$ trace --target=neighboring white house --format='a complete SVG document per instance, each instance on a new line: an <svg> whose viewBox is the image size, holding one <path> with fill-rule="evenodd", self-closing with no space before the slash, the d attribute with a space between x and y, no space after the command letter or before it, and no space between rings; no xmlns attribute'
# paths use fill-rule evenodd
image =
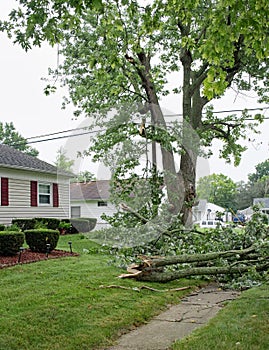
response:
<svg viewBox="0 0 269 350"><path fill-rule="evenodd" d="M110 225L100 217L105 213L105 214L110 216L114 214L117 210L115 206L111 203L109 199L110 195L110 180L98 180L96 181L91 181L83 183L79 182L75 183L71 183L70 188L71 215L71 218L77 218L81 217L90 218L97 218L97 223L95 227L95 230L107 227Z"/></svg>
<svg viewBox="0 0 269 350"><path fill-rule="evenodd" d="M4 144L0 144L0 223L10 224L13 218L31 218L35 217L70 218L70 179L74 174L59 170L54 166L34 157L28 155Z"/></svg>
<svg viewBox="0 0 269 350"><path fill-rule="evenodd" d="M226 213L226 209L212 203L207 202L207 200L203 200L199 200L198 205L192 208L193 222L204 220L215 220L218 215L216 214L220 213L224 214L220 217L225 221L231 221L232 217L231 213Z"/></svg>

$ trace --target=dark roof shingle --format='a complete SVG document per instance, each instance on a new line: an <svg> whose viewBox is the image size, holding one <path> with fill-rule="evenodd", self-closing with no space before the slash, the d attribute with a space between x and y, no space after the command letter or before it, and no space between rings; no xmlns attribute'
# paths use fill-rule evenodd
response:
<svg viewBox="0 0 269 350"><path fill-rule="evenodd" d="M71 177L74 175L69 172L63 171L52 165L35 157L31 156L19 151L12 147L0 143L0 166L4 167L28 170L53 174L57 174Z"/></svg>
<svg viewBox="0 0 269 350"><path fill-rule="evenodd" d="M110 180L100 180L96 181L92 181L84 183L71 183L70 192L70 196L71 200L108 200L110 196Z"/></svg>

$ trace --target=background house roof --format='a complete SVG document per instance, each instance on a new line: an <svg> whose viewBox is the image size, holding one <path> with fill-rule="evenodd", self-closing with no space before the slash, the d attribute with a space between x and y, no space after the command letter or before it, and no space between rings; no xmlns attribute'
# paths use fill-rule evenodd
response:
<svg viewBox="0 0 269 350"><path fill-rule="evenodd" d="M97 181L92 181L84 183L71 183L70 191L70 195L71 201L74 200L108 200L110 196L110 180L99 180Z"/></svg>
<svg viewBox="0 0 269 350"><path fill-rule="evenodd" d="M260 205L264 208L269 208L269 198L265 197L267 198L254 198L253 200L253 204L256 205Z"/></svg>
<svg viewBox="0 0 269 350"><path fill-rule="evenodd" d="M52 174L56 174L71 177L75 176L72 173L61 170L56 167L37 158L26 154L12 147L0 143L0 166L7 168L21 169L48 173Z"/></svg>

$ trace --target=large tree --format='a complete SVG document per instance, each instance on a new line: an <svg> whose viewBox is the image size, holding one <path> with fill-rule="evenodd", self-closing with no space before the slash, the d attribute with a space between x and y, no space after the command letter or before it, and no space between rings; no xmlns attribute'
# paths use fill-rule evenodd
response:
<svg viewBox="0 0 269 350"><path fill-rule="evenodd" d="M14 124L12 122L8 123L4 123L0 122L0 143L2 143L10 146L27 154L35 157L39 154L38 150L28 145L27 140L27 139L23 137L20 133L16 131Z"/></svg>
<svg viewBox="0 0 269 350"><path fill-rule="evenodd" d="M49 4L62 20L56 35L66 38L61 43L63 47L62 51L66 58L64 63L55 74L62 75L64 84L68 85L71 99L78 108L77 114L84 112L90 115L97 115L97 122L104 124L102 117L107 111L120 105L115 117L110 119L109 127L100 137L94 148L97 159L112 148L115 153L115 146L123 140L127 141L137 134L134 113L146 113L143 119L151 126L140 136L160 145L162 157L163 174L171 210L175 214L181 212L185 223L189 221L192 206L195 200L196 161L202 146L210 147L214 138L224 141L220 156L229 161L234 157L235 165L239 163L241 154L245 148L240 145L240 137L245 137L246 128L253 126L245 122L249 115L245 112L239 117L233 116L219 117L215 115L212 108L205 109L209 102L221 97L231 87L241 90L257 89L263 100L267 100L268 76L268 57L269 5L267 1L255 0L244 1L210 0L172 0L162 1L156 0L147 5L140 1L130 0L110 0L96 11L93 7L88 11L85 2L74 9L71 23L62 17L59 8L67 4L73 6L71 1L60 3L47 0L45 5L40 3L38 9L39 16L34 16L33 4L38 1L20 1L23 5L21 12L13 12L9 22L1 26L16 34L17 41L23 44L33 38L33 44L39 44L43 39L42 35L36 36L35 28L47 38L51 35L56 40L54 25L45 27L39 12ZM177 74L178 85L174 92L180 92L183 100L183 118L170 130L160 106L160 99L168 93L166 87L168 74L172 72L176 74L181 71L183 75ZM119 163L120 168L126 173L126 167L137 165L137 158L133 156L127 163ZM176 168L175 153L180 153L181 157L178 172ZM26 28L21 39L20 32L25 23ZM124 104L125 104L124 116L121 112ZM56 16L52 16L52 25ZM28 19L16 22L20 18ZM261 116L257 116L257 120L262 120ZM109 161L115 161L112 155ZM44 17L48 18L48 11Z"/></svg>

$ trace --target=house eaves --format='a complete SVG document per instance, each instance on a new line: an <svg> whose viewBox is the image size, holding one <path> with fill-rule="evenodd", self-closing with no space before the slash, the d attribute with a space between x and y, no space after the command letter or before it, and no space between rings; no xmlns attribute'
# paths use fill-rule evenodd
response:
<svg viewBox="0 0 269 350"><path fill-rule="evenodd" d="M70 178L75 176L71 172L67 172L57 168L57 167L50 164L35 157L28 155L9 146L0 143L0 167L5 168L20 170L31 171L41 173L51 174L56 175L68 177Z"/></svg>

